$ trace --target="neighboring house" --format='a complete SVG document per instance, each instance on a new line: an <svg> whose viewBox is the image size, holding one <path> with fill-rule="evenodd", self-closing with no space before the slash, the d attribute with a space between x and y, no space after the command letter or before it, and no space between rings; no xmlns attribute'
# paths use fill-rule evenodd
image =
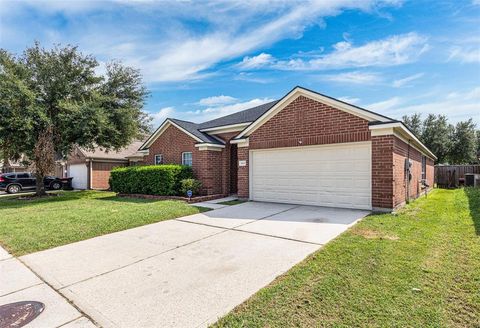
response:
<svg viewBox="0 0 480 328"><path fill-rule="evenodd" d="M421 143L403 123L385 116L300 87L296 88L279 100L200 124L174 119L167 119L139 149L144 152L149 151L144 160L145 164L177 163L191 165L197 178L203 182L203 194L214 195L238 194L241 198L260 201L380 210L390 210L405 203L406 199L418 197L422 191L421 179L433 187L435 155ZM411 160L411 179L405 169L407 159Z"/></svg>
<svg viewBox="0 0 480 328"><path fill-rule="evenodd" d="M0 173L4 173L21 172L29 171L29 167L28 166L23 164L21 160L17 161L8 160L6 161L0 161Z"/></svg>
<svg viewBox="0 0 480 328"><path fill-rule="evenodd" d="M136 153L144 141L136 141L120 151L106 151L101 148L97 148L93 151L86 150L79 147L74 149L68 158L65 165L66 169L65 176L73 177L72 184L73 188L78 189L109 189L109 184L110 172L114 167L134 165L143 159L143 154Z"/></svg>

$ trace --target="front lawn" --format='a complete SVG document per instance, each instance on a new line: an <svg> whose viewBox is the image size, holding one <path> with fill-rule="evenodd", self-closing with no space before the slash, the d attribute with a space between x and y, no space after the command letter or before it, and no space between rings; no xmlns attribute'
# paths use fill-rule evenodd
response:
<svg viewBox="0 0 480 328"><path fill-rule="evenodd" d="M217 323L217 327L416 327L480 327L480 189L460 189L456 190L438 190L412 203L397 214L372 215L362 221L266 287Z"/></svg>
<svg viewBox="0 0 480 328"><path fill-rule="evenodd" d="M7 198L0 198L0 244L13 254L17 256L74 242L113 232L127 229L147 224L197 213L204 210L179 201L134 199L117 197L112 192L82 191L80 192L65 192L46 198L26 200Z"/></svg>

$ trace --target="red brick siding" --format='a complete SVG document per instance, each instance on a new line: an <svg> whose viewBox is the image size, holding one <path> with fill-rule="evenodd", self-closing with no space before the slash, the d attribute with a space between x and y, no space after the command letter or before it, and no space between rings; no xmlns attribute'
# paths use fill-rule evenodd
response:
<svg viewBox="0 0 480 328"><path fill-rule="evenodd" d="M361 118L308 98L300 96L288 105L249 136L249 148L238 147L238 161L247 160L247 167L238 167L238 191L239 197L248 198L248 177L249 173L248 149L257 149L289 147L338 143L367 141L371 139L367 120Z"/></svg>
<svg viewBox="0 0 480 328"><path fill-rule="evenodd" d="M247 164L246 166L238 167L238 172L237 171L238 180L237 184L238 192L238 198L249 198L249 147L238 147L237 155L238 157L238 161L244 160ZM237 165L238 166L238 162Z"/></svg>
<svg viewBox="0 0 480 328"><path fill-rule="evenodd" d="M236 163L231 163L231 157L232 145L229 143L231 139L238 135L239 132L231 132L222 134L215 135L225 141L226 143L225 147L222 153L222 179L221 183L222 191L221 193L226 195L230 194L230 187L231 183L230 180L231 176L230 173L232 164L237 165Z"/></svg>
<svg viewBox="0 0 480 328"><path fill-rule="evenodd" d="M422 154L414 148L410 146L400 139L394 136L394 147L393 151L394 165L394 207L403 204L406 200L407 195L406 194L407 189L406 187L405 160L408 156L412 162L411 173L412 177L409 186L409 196L411 200L418 197L422 191L420 184L419 184L422 178L422 169L421 165L422 161ZM427 183L431 186L433 186L434 181L434 163L432 159L427 158L427 168L426 175Z"/></svg>
<svg viewBox="0 0 480 328"><path fill-rule="evenodd" d="M164 164L182 164L182 152L192 152L192 167L196 178L202 181L202 194L210 195L213 194L224 194L226 182L224 176L228 173L223 171L224 161L227 151L215 151L207 150L201 151L194 145L198 142L174 126L170 126L164 131L160 137L155 140L149 149L149 155L145 157L144 161L146 165L155 165L154 158L155 154L162 154Z"/></svg>
<svg viewBox="0 0 480 328"><path fill-rule="evenodd" d="M109 184L110 172L113 168L118 167L123 167L127 164L118 163L98 162L92 162L91 181L91 189L109 189Z"/></svg>
<svg viewBox="0 0 480 328"><path fill-rule="evenodd" d="M372 137L372 203L372 207L377 208L393 208L393 182L394 178L393 173L393 166L394 164L393 159L394 137L390 135L388 136L376 136Z"/></svg>
<svg viewBox="0 0 480 328"><path fill-rule="evenodd" d="M292 102L268 121L254 132L249 138L251 149L256 149L286 147L338 143L364 141L370 140L370 133L367 120L361 118L308 98L301 96Z"/></svg>

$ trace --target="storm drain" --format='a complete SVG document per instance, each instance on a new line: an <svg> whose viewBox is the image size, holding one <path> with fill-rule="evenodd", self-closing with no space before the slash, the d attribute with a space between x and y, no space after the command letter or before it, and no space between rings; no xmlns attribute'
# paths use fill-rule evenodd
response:
<svg viewBox="0 0 480 328"><path fill-rule="evenodd" d="M0 328L17 328L25 326L37 317L42 313L45 307L44 303L33 301L22 301L20 302L11 303L0 306Z"/></svg>

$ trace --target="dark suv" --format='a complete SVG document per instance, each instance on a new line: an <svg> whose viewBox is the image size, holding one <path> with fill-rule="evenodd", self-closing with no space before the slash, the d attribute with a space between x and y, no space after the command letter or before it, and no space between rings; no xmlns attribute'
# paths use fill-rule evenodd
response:
<svg viewBox="0 0 480 328"><path fill-rule="evenodd" d="M6 191L7 193L14 194L19 192L23 190L36 189L36 178L31 173L25 172L17 172L15 173L6 173L0 174L0 191ZM59 178L48 176L44 178L45 188L53 190L57 190L61 189L63 185Z"/></svg>

